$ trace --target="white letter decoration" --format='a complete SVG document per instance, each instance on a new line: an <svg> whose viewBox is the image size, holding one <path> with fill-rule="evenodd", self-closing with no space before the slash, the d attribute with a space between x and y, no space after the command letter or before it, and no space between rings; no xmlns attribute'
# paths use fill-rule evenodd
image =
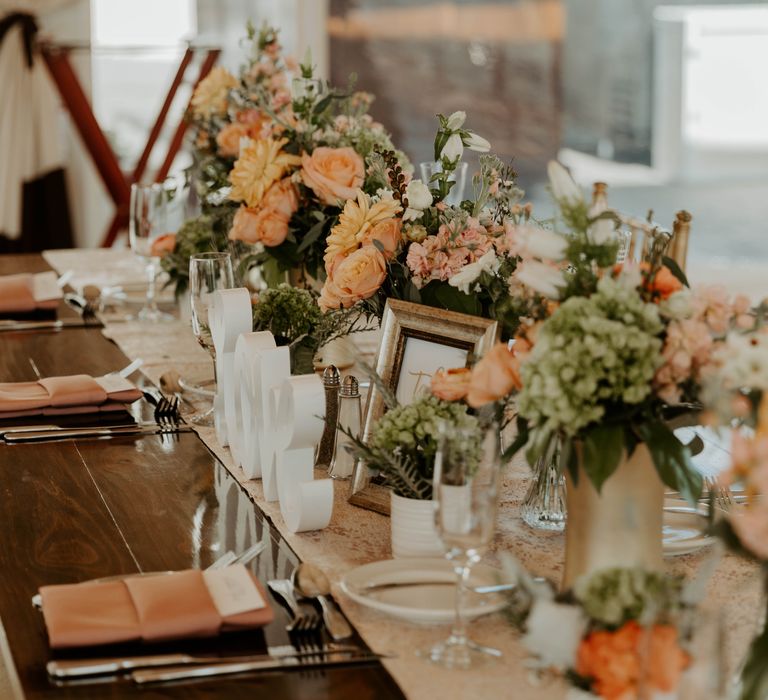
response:
<svg viewBox="0 0 768 700"><path fill-rule="evenodd" d="M327 526L332 515L334 492L332 479L314 480L314 451L324 429L325 395L322 381L317 374L288 377L279 389L279 397L277 405L276 446L276 461L275 468L281 512L288 528L293 532L321 529Z"/></svg>
<svg viewBox="0 0 768 700"><path fill-rule="evenodd" d="M222 446L228 445L227 422L235 423L234 366L234 355L237 338L243 333L252 332L252 309L250 295L246 288L218 290L213 293L213 303L209 312L208 321L216 353L217 393L214 403L214 414L217 437Z"/></svg>

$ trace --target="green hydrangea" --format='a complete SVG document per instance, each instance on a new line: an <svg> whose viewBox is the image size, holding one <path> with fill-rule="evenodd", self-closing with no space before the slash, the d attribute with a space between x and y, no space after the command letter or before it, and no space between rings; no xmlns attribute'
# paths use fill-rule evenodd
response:
<svg viewBox="0 0 768 700"><path fill-rule="evenodd" d="M519 397L518 406L520 414L543 431L561 430L573 437L582 429L601 420L609 406L639 404L650 395L652 377L662 361L660 334L663 328L656 305L644 302L635 289L619 280L605 277L598 283L597 292L590 297L571 297L543 324L531 355L522 368L523 388Z"/></svg>
<svg viewBox="0 0 768 700"><path fill-rule="evenodd" d="M311 334L320 323L322 318L322 313L310 291L293 287L284 283L273 289L269 289L261 293L253 311L254 323L254 330L267 330L278 336L291 342L305 335Z"/></svg>
<svg viewBox="0 0 768 700"><path fill-rule="evenodd" d="M672 615L679 610L682 604L682 580L659 573L638 568L613 568L603 570L579 580L574 587L573 594L583 607L588 617L602 625L609 627L618 627L630 620L637 620L647 624Z"/></svg>
<svg viewBox="0 0 768 700"><path fill-rule="evenodd" d="M441 423L446 421L451 427L449 433L463 436L470 435L471 444L461 444L460 448L469 460L479 461L482 436L478 419L467 412L467 407L463 403L443 401L432 395L425 395L408 405L398 406L387 411L377 423L368 444L358 453L370 466L378 470L395 492L402 496L416 498L431 498L435 456L438 445L438 431Z"/></svg>

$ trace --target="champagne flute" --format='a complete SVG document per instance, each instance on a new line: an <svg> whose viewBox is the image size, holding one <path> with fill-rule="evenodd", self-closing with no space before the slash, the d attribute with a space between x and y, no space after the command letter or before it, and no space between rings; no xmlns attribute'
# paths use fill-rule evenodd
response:
<svg viewBox="0 0 768 700"><path fill-rule="evenodd" d="M141 184L135 183L131 185L129 228L129 237L131 248L135 254L145 259L148 282L147 293L144 306L138 313L138 320L152 322L173 320L173 316L159 310L156 301L156 280L159 270L159 255L155 250L155 242L162 236L169 233L169 202L173 195L173 191L166 188L163 183Z"/></svg>
<svg viewBox="0 0 768 700"><path fill-rule="evenodd" d="M445 199L445 203L451 206L459 206L463 200L466 184L468 169L468 164L465 162L460 162L448 179L453 184L448 194ZM440 161L420 162L420 169L423 182L432 187L432 177L443 171L443 167Z"/></svg>
<svg viewBox="0 0 768 700"><path fill-rule="evenodd" d="M436 504L435 515L436 530L446 549L446 556L453 563L457 578L455 620L449 637L429 650L427 655L430 660L445 667L467 669L490 657L500 657L500 651L471 642L467 636L467 622L463 614L465 594L472 567L478 561L492 539L495 528L501 469L499 430L496 424L477 430L458 429L445 425L441 426L433 480L433 500Z"/></svg>
<svg viewBox="0 0 768 700"><path fill-rule="evenodd" d="M211 333L209 318L209 312L212 306L214 292L221 289L229 289L234 287L234 277L230 253L218 252L197 254L190 258L189 283L191 302L193 332L198 342L211 356L214 361L214 378L216 373L215 354L215 349ZM201 415L191 419L193 423L208 425L212 424L213 407Z"/></svg>

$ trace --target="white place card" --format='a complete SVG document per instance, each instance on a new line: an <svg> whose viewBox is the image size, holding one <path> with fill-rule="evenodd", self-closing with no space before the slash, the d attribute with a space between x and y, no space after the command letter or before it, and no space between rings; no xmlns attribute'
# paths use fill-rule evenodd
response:
<svg viewBox="0 0 768 700"><path fill-rule="evenodd" d="M34 274L32 280L32 292L35 302L41 302L62 298L62 292L58 282L57 274L53 271Z"/></svg>
<svg viewBox="0 0 768 700"><path fill-rule="evenodd" d="M236 564L219 569L202 571L204 580L219 613L222 617L226 617L264 608L266 604L261 594L244 565Z"/></svg>

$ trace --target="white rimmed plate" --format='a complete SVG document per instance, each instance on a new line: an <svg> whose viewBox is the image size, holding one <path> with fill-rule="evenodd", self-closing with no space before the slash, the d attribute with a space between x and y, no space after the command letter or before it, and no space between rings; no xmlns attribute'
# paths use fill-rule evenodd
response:
<svg viewBox="0 0 768 700"><path fill-rule="evenodd" d="M715 538L706 534L708 519L705 510L683 505L666 505L664 509L663 534L663 547L665 556L677 556L691 553L715 543Z"/></svg>
<svg viewBox="0 0 768 700"><path fill-rule="evenodd" d="M456 576L450 563L444 559L408 559L404 558L375 562L358 567L348 572L341 580L341 589L355 602L388 615L414 623L427 624L452 622L454 618L455 584ZM474 618L501 610L505 604L503 596L497 593L482 594L467 592L465 596L465 617ZM483 564L472 568L469 587L499 584L499 571ZM396 583L406 583L419 584L377 589L366 591L367 587Z"/></svg>

